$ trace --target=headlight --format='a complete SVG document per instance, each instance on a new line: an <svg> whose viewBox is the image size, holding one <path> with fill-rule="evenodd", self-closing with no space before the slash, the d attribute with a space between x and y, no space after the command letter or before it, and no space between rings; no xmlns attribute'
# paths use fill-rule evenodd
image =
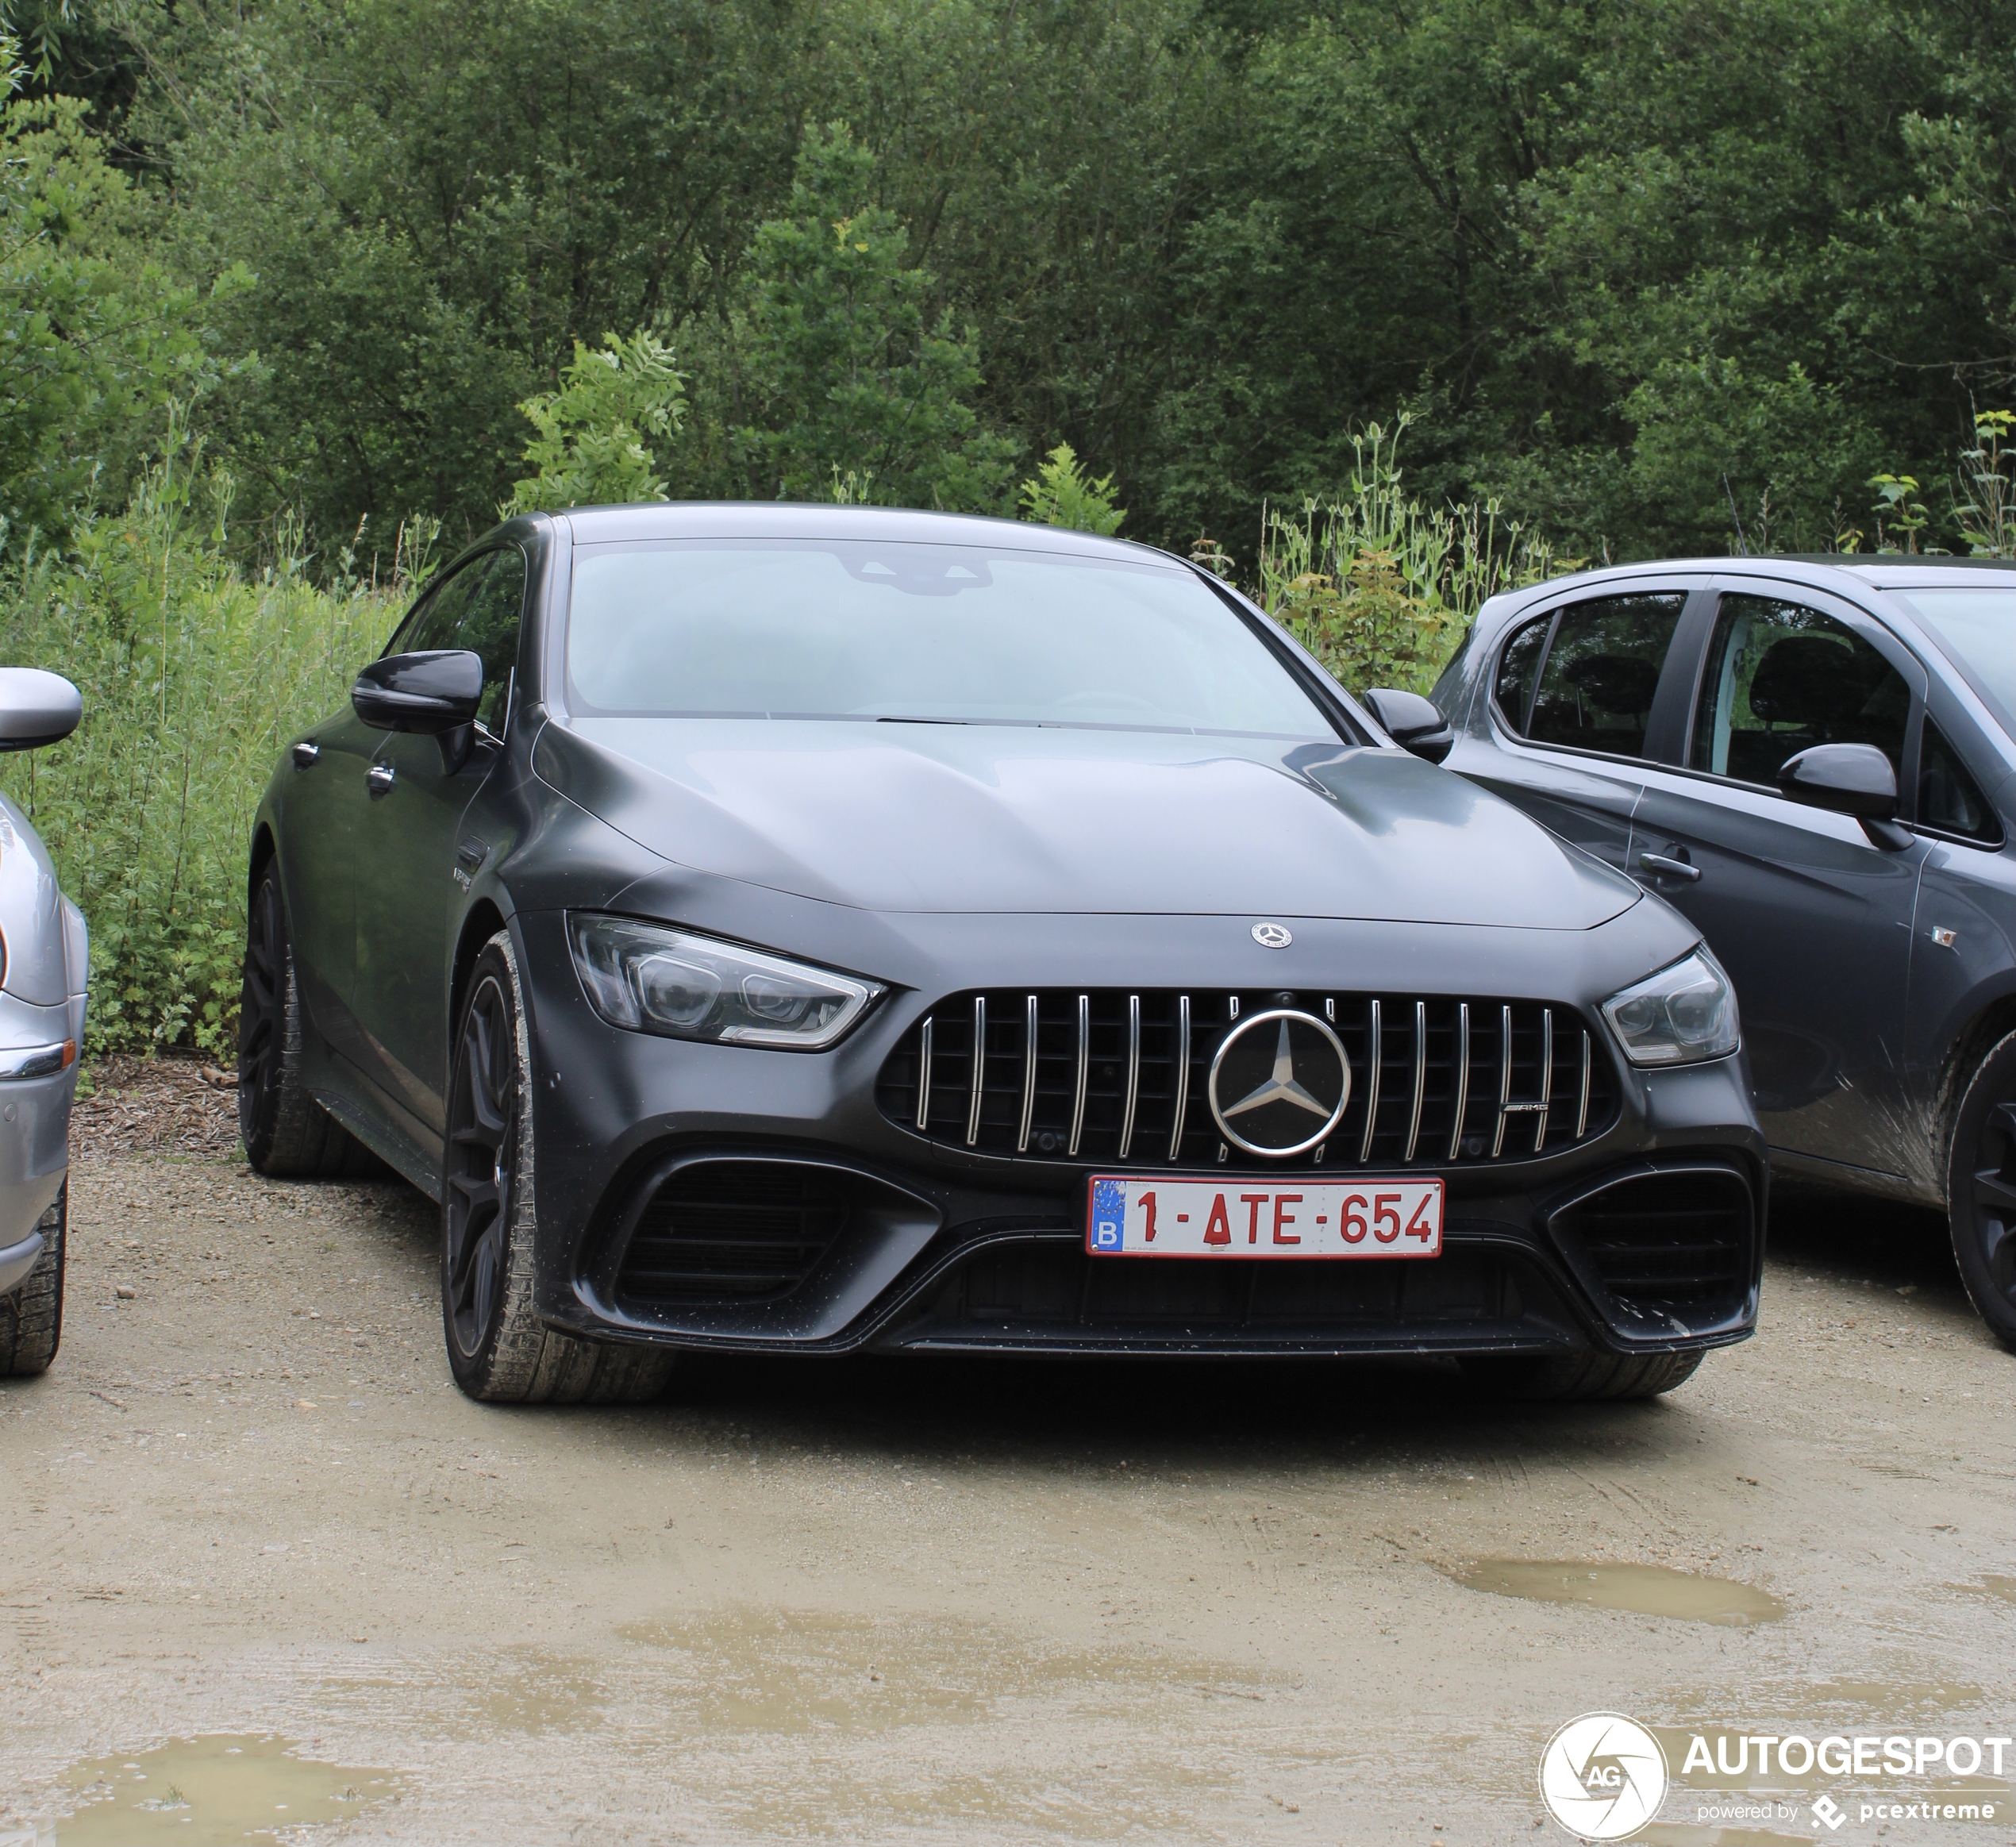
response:
<svg viewBox="0 0 2016 1847"><path fill-rule="evenodd" d="M884 991L882 985L671 928L616 916L574 913L567 920L575 966L592 1004L602 1018L618 1027L680 1038L753 1046L815 1050L829 1047L845 1034Z"/></svg>
<svg viewBox="0 0 2016 1847"><path fill-rule="evenodd" d="M1704 947L1659 972L1618 994L1602 1004L1602 1010L1633 1064L1652 1066L1702 1061L1726 1056L1737 1050L1741 1041L1737 999L1727 977Z"/></svg>

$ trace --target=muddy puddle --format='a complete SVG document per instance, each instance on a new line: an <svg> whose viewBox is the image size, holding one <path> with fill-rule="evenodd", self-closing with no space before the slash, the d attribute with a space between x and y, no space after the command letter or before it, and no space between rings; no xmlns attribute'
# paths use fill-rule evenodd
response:
<svg viewBox="0 0 2016 1847"><path fill-rule="evenodd" d="M336 1765L302 1758L291 1742L276 1736L214 1734L171 1741L151 1751L87 1760L72 1767L64 1779L76 1812L55 1825L56 1847L142 1847L171 1841L181 1847L244 1847L244 1844L279 1841L283 1831L348 1820L398 1794L402 1780L390 1770Z"/></svg>
<svg viewBox="0 0 2016 1847"><path fill-rule="evenodd" d="M2016 1603L2016 1576L1990 1575L1984 1576L1976 1583L1954 1587L1972 1594L1987 1596L2007 1603Z"/></svg>
<svg viewBox="0 0 2016 1847"><path fill-rule="evenodd" d="M1767 1592L1730 1580L1687 1573L1660 1566L1581 1560L1483 1559L1469 1562L1449 1573L1456 1582L1470 1588L1503 1596L1560 1603L1573 1603L1645 1615L1737 1627L1777 1620L1786 1614L1786 1606Z"/></svg>

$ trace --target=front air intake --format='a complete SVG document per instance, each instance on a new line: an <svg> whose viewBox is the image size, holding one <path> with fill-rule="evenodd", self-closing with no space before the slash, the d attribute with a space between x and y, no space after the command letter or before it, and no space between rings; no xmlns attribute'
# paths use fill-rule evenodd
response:
<svg viewBox="0 0 2016 1847"><path fill-rule="evenodd" d="M1740 1175L1726 1168L1706 1168L1645 1172L1615 1181L1556 1213L1550 1224L1556 1237L1631 1321L1664 1331L1701 1331L1742 1311L1752 1287L1758 1228L1751 1190Z"/></svg>
<svg viewBox="0 0 2016 1847"><path fill-rule="evenodd" d="M676 1168L654 1190L638 1217L618 1271L617 1292L630 1302L653 1305L764 1303L784 1297L805 1279L845 1227L849 1208L843 1176L818 1166L762 1160L697 1161Z"/></svg>

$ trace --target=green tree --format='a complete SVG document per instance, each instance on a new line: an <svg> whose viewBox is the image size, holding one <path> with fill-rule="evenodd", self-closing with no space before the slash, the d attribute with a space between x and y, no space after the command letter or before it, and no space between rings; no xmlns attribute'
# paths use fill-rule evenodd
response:
<svg viewBox="0 0 2016 1847"><path fill-rule="evenodd" d="M1035 476L1022 483L1019 498L1025 517L1032 521L1109 535L1116 532L1126 517L1125 510L1114 504L1112 475L1091 479L1068 443L1060 443L1051 451Z"/></svg>
<svg viewBox="0 0 2016 1847"><path fill-rule="evenodd" d="M685 376L672 367L673 351L641 329L626 339L607 333L602 350L591 352L577 341L558 390L528 398L518 406L538 433L523 452L534 474L516 483L513 497L499 506L500 515L577 506L664 500L665 483L649 442L666 443L678 434L684 416Z"/></svg>
<svg viewBox="0 0 2016 1847"><path fill-rule="evenodd" d="M829 498L834 480L854 479L883 503L990 511L1003 507L1015 445L987 429L967 398L982 382L973 332L956 329L949 307L929 314L933 276L908 262L909 237L894 212L873 202L874 157L841 122L808 129L798 157L787 214L759 226L748 257L745 361L754 415L740 434L779 498Z"/></svg>
<svg viewBox="0 0 2016 1847"><path fill-rule="evenodd" d="M61 543L80 510L92 498L119 506L160 429L169 397L198 394L216 375L199 337L200 294L175 282L144 247L141 210L129 179L110 164L79 99L53 97L0 105L0 530ZM17 73L0 50L0 95ZM221 280L227 291L245 279L233 272Z"/></svg>

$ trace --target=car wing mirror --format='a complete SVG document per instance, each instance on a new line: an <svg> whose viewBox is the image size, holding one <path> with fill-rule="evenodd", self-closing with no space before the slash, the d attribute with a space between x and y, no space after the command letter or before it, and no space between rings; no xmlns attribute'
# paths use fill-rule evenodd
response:
<svg viewBox="0 0 2016 1847"><path fill-rule="evenodd" d="M1852 817L1860 822L1873 843L1887 850L1899 850L1910 845L1912 836L1895 822L1899 795L1895 773L1887 757L1876 747L1862 743L1813 745L1786 760L1778 772L1777 784L1781 793L1793 801Z"/></svg>
<svg viewBox="0 0 2016 1847"><path fill-rule="evenodd" d="M70 735L81 720L82 702L78 689L63 676L42 670L24 668L0 668L0 751L28 750L53 744Z"/></svg>
<svg viewBox="0 0 2016 1847"><path fill-rule="evenodd" d="M484 685L482 656L471 651L452 650L387 656L367 665L361 672L351 694L353 708L364 723L377 729L438 736L474 724Z"/></svg>
<svg viewBox="0 0 2016 1847"><path fill-rule="evenodd" d="M1455 734L1441 711L1427 698L1418 694L1397 689L1382 688L1369 691L1364 701L1379 725L1401 748L1438 764L1450 754L1455 742Z"/></svg>

